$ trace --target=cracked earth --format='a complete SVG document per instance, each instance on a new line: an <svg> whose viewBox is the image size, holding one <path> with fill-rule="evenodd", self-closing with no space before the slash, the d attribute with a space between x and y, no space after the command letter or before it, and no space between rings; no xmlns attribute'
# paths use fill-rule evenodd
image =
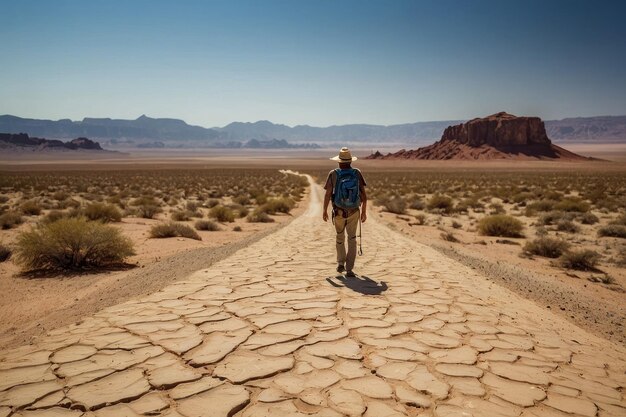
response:
<svg viewBox="0 0 626 417"><path fill-rule="evenodd" d="M626 416L626 350L592 335L489 281L470 269L377 223L372 217L363 227L365 255L356 259L358 278L348 279L334 274L334 228L321 220L321 189L314 183L308 211L281 230L223 260L149 296L108 308L74 325L53 331L32 345L0 352L0 417L56 416L167 416L172 417L355 416L378 417L413 416L463 417L480 416Z"/></svg>

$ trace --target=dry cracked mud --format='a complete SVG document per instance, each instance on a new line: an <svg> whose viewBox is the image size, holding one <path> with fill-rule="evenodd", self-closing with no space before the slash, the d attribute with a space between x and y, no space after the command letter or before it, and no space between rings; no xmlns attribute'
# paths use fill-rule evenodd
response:
<svg viewBox="0 0 626 417"><path fill-rule="evenodd" d="M596 337L511 292L487 281L483 276L432 249L412 241L371 219L364 225L365 255L357 259L359 277L349 279L333 274L334 245L332 228L321 221L320 188L314 184L309 210L285 228L215 264L153 294L106 309L74 325L52 331L34 344L0 352L0 417L13 416L89 417L112 416L214 417L221 416L354 416L377 417L408 416L525 416L626 416L626 352L622 347Z"/></svg>

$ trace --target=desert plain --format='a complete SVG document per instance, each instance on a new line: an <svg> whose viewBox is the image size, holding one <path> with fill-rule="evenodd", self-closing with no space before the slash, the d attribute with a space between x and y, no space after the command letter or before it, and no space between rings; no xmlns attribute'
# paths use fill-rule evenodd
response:
<svg viewBox="0 0 626 417"><path fill-rule="evenodd" d="M347 278L335 272L333 227L321 220L321 185L333 164L322 151L245 155L182 154L171 158L157 153L95 160L1 161L0 188L3 220L0 243L10 254L0 265L0 416L377 416L626 416L626 292L626 159L621 149L576 149L601 160L586 162L508 161L356 161L367 181L369 218L362 228L363 256L356 259L357 278ZM19 255L20 236L61 220L103 223L131 242L133 254L107 267L55 271L32 267Z"/></svg>

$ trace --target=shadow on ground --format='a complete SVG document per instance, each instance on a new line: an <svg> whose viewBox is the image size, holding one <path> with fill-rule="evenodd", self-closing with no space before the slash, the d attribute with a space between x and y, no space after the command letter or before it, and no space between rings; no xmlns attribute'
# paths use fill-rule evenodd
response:
<svg viewBox="0 0 626 417"><path fill-rule="evenodd" d="M348 277L342 275L338 275L334 277L328 277L326 280L335 287L345 287L362 294L367 295L379 295L388 289L387 284L383 281L378 282L366 276Z"/></svg>

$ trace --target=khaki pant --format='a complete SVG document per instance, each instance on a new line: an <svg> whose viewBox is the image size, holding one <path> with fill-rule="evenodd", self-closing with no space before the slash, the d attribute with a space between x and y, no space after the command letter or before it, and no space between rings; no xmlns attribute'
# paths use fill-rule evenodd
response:
<svg viewBox="0 0 626 417"><path fill-rule="evenodd" d="M337 260L338 264L345 264L346 271L352 271L354 266L357 250L357 242L356 237L358 222L359 224L360 211L357 210L347 218L343 218L340 214L334 217L334 223L336 231L336 242ZM345 241L346 234L347 234L348 244L348 249L346 254Z"/></svg>

